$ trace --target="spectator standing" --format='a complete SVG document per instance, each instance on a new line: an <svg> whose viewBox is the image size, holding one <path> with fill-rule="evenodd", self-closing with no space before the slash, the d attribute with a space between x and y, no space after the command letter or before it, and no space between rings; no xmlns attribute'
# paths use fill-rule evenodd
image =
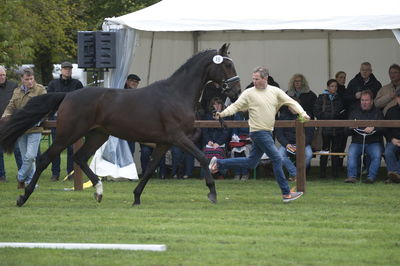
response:
<svg viewBox="0 0 400 266"><path fill-rule="evenodd" d="M319 95L314 108L314 113L317 119L322 120L337 120L345 118L344 115L345 111L343 103L341 97L337 94L338 84L335 79L330 79L327 83L327 89L323 93ZM342 142L345 138L344 137L344 129L336 127L322 127L322 150L330 152L341 152L342 147L344 146ZM324 155L320 155L320 177L325 179L326 175L326 171L328 156ZM338 156L332 156L332 174L335 178L338 176L340 165Z"/></svg>
<svg viewBox="0 0 400 266"><path fill-rule="evenodd" d="M283 105L287 105L291 107L305 119L311 119L299 104L280 89L276 87L268 85L267 81L269 73L267 68L263 67L258 67L253 71L252 78L254 86L242 92L238 99L221 113L217 111L215 118L230 116L239 111L248 110L249 114L250 137L252 141L252 148L249 157L242 157L218 160L217 158L212 158L210 165L210 169L212 173L238 167L241 168L255 168L258 164L262 155L265 153L270 159L272 163L275 176L281 190L283 202L289 202L297 199L304 193L300 192L291 192L289 186L282 168L282 159L275 145L272 135L277 110Z"/></svg>
<svg viewBox="0 0 400 266"><path fill-rule="evenodd" d="M392 107L397 105L397 100L395 94L395 93L399 88L400 90L400 67L398 64L394 64L389 67L389 73L390 83L382 87L378 92L376 97L374 101L375 106L383 111L384 116L388 110Z"/></svg>
<svg viewBox="0 0 400 266"><path fill-rule="evenodd" d="M360 103L361 92L367 90L371 90L373 94L373 99L375 98L379 90L382 86L381 84L372 73L372 65L368 62L363 62L360 67L360 71L349 83L344 95L346 103L348 107L349 112L359 107Z"/></svg>
<svg viewBox="0 0 400 266"><path fill-rule="evenodd" d="M299 103L302 107L307 113L310 117L312 119L314 119L314 115L313 110L315 102L317 98L316 94L312 91L311 91L309 87L308 82L303 74L298 73L293 75L289 82L287 94Z"/></svg>
<svg viewBox="0 0 400 266"><path fill-rule="evenodd" d="M8 81L6 74L6 69L2 66L0 66L0 112L2 115L9 102L13 94L14 89L18 87L17 83L12 81ZM6 179L6 174L4 162L4 154L2 149L0 146L0 182L6 182L7 178ZM18 146L16 146L14 150L14 155L18 169L20 169L22 162L21 155Z"/></svg>
<svg viewBox="0 0 400 266"><path fill-rule="evenodd" d="M295 165L292 160L294 158L296 150L296 128L285 128L281 127L275 129L275 135L278 141L281 145L278 150L283 160L283 165L288 172L289 176L289 181L296 181L297 173L297 169ZM305 158L306 168L309 169L311 161L313 155L311 145L315 129L312 127L305 127L305 134L306 138L305 143ZM297 114L291 107L283 106L280 110L280 114L277 120L297 120Z"/></svg>
<svg viewBox="0 0 400 266"><path fill-rule="evenodd" d="M383 128L367 127L360 130L367 135L365 137L351 129L352 141L348 149L347 170L347 177L345 180L346 183L356 183L356 177L360 169L360 159L364 150L370 160L368 170L368 178L362 181L367 184L373 184L376 179L380 165L381 158L383 150L382 141L383 143ZM349 120L383 120L384 118L382 112L373 105L373 92L370 90L365 90L360 92L360 106L352 111L349 116Z"/></svg>
<svg viewBox="0 0 400 266"><path fill-rule="evenodd" d="M174 146L171 147L172 167L172 175L174 179L181 179L179 178L187 179L193 175L194 163L194 158L191 154L184 151L178 147ZM195 128L193 133L190 137L193 143L201 149L200 145L202 132L200 128Z"/></svg>
<svg viewBox="0 0 400 266"><path fill-rule="evenodd" d="M64 92L68 93L84 87L79 80L72 78L72 69L73 67L72 63L66 61L61 64L61 73L59 78L53 80L48 84L47 91L48 93L59 92ZM73 180L73 175L71 174L73 170L73 149L72 145L67 147L67 175L69 180ZM58 181L60 174L60 155L57 155L52 162L52 174L51 181ZM52 128L51 133L52 131L52 138L54 142L56 135L56 128ZM57 115L55 114L50 119L57 120Z"/></svg>
<svg viewBox="0 0 400 266"><path fill-rule="evenodd" d="M388 174L388 178L387 183L400 183L400 160L399 156L400 152L400 128L396 127L397 128L387 128L386 135L386 145L384 153ZM397 89L395 93L396 105L391 107L386 113L385 120L400 120L400 89Z"/></svg>
<svg viewBox="0 0 400 266"><path fill-rule="evenodd" d="M139 76L135 74L129 74L127 77L124 87L124 89L137 89L141 80ZM127 141L129 147L132 154L132 157L134 157L135 147L135 142L133 141Z"/></svg>
<svg viewBox="0 0 400 266"><path fill-rule="evenodd" d="M18 145L21 153L22 161L21 167L18 171L18 189L24 189L31 181L37 165L35 164L43 128L38 125L26 131L18 140ZM15 88L12 96L2 116L3 118L7 118L14 114L18 110L24 107L29 100L34 97L46 93L45 87L35 82L33 69L27 68L22 71L21 78L22 86Z"/></svg>
<svg viewBox="0 0 400 266"><path fill-rule="evenodd" d="M347 74L343 71L338 71L335 75L335 79L337 82L337 95L342 98L342 102L343 101L345 92L346 90L346 85L345 87L346 79Z"/></svg>

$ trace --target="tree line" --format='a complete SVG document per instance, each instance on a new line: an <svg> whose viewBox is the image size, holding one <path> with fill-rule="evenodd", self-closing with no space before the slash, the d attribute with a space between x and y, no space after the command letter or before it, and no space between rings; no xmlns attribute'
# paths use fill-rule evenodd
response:
<svg viewBox="0 0 400 266"><path fill-rule="evenodd" d="M52 78L53 65L62 61L68 60L73 62L77 62L77 31L93 31L100 30L105 17L119 16L130 13L159 2L161 0L83 0L79 1L71 0L4 0L0 12L0 64L8 67L13 67L23 64L35 64L35 77L41 84L47 84Z"/></svg>

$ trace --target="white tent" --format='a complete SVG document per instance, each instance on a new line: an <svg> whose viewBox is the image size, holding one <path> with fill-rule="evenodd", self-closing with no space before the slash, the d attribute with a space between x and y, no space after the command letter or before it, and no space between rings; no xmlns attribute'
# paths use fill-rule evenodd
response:
<svg viewBox="0 0 400 266"><path fill-rule="evenodd" d="M143 31L209 31L232 30L313 30L317 29L332 30L371 30L394 29L400 28L400 9L397 1L389 0L378 1L338 0L331 2L316 0L307 0L303 1L293 0L276 1L260 0L243 1L239 0L164 0L156 4L133 13L115 18L109 18L105 20Z"/></svg>
<svg viewBox="0 0 400 266"><path fill-rule="evenodd" d="M285 91L293 73L301 73L305 75L313 91L319 95L325 87L326 81L340 70L347 72L347 82L359 71L360 63L368 61L372 64L375 76L384 84L388 83L388 67L394 63L400 63L400 51L398 41L400 42L400 6L397 0L339 0L333 1L309 0L284 0L280 1L264 0L164 0L147 8L120 17L106 18L103 26L104 30L117 31L117 68L110 71L106 78L106 87L122 87L126 78L129 73L137 73L142 79L140 86L144 86L152 82L169 77L174 71L196 52L210 48L218 48L225 42L231 43L230 51L244 88L251 80L251 72L255 66L263 65L268 67L272 75ZM134 158L138 166L138 155Z"/></svg>
<svg viewBox="0 0 400 266"><path fill-rule="evenodd" d="M111 78L118 81L108 83L111 87L121 84L129 72L139 74L143 79L142 85L167 77L197 51L209 48L219 48L223 42L231 42L231 53L244 86L250 81L251 70L258 65L264 65L270 68L271 75L286 89L290 77L295 73L304 73L315 93L320 93L325 87L326 80L333 76L337 70L343 70L348 73L348 81L358 72L360 63L366 61L371 62L375 75L384 84L388 82L387 72L389 65L400 61L400 48L395 36L400 40L400 8L398 1L390 0L373 1L365 0L338 0L329 2L312 0L286 0L282 1L256 0L243 1L235 0L164 0L147 8L122 16L105 19L104 28L110 30L119 29L119 41L118 58L122 59L118 68L111 72Z"/></svg>

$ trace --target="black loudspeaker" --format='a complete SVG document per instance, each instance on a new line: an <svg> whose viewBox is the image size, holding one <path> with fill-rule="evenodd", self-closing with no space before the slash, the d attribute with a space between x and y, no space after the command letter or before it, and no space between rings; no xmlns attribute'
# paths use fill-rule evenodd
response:
<svg viewBox="0 0 400 266"><path fill-rule="evenodd" d="M81 31L79 32L78 33L78 67L81 68L95 68L95 58L96 54L95 43L95 37L94 32L88 31Z"/></svg>
<svg viewBox="0 0 400 266"><path fill-rule="evenodd" d="M105 32L99 31L95 32L89 31L82 31L78 33L78 68L116 68L116 51L115 47L116 43L116 32Z"/></svg>
<svg viewBox="0 0 400 266"><path fill-rule="evenodd" d="M116 66L116 48L115 50L116 42L116 33L114 32L103 32L99 31L101 32L96 32L96 68L115 68Z"/></svg>

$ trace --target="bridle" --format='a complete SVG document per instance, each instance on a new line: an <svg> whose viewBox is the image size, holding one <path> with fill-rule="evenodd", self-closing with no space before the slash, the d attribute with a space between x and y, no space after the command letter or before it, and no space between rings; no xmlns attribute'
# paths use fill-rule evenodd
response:
<svg viewBox="0 0 400 266"><path fill-rule="evenodd" d="M222 90L222 93L226 93L225 94L232 89L230 86L230 84L235 82L240 81L240 77L237 75L222 81L220 85ZM218 65L222 63L224 59L229 60L233 62L234 61L230 58L225 56L217 55L215 55L213 58L213 62Z"/></svg>

